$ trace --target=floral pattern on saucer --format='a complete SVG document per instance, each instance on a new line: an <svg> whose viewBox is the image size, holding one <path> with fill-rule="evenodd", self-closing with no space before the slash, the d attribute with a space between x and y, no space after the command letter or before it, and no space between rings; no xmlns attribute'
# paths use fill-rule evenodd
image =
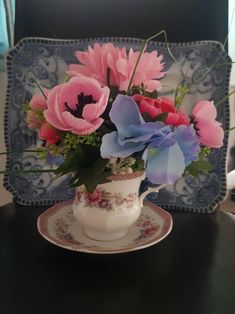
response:
<svg viewBox="0 0 235 314"><path fill-rule="evenodd" d="M79 223L75 219L72 212L72 201L69 201L57 204L45 211L38 219L38 229L41 235L50 242L61 247L71 250L90 253L103 254L122 253L132 251L139 250L157 243L167 236L170 232L172 228L172 219L170 214L159 207L149 202L145 202L143 207L141 216L134 225L130 228L128 233L124 238L117 240L108 242L96 241L85 236Z"/></svg>

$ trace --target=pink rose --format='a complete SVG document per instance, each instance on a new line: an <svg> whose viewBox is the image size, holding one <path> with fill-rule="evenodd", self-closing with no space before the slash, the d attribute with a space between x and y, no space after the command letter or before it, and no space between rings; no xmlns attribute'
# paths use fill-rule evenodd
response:
<svg viewBox="0 0 235 314"><path fill-rule="evenodd" d="M190 123L190 120L188 116L181 110L179 110L175 113L169 113L166 119L165 124L170 124L176 126L183 125L187 125L187 127Z"/></svg>
<svg viewBox="0 0 235 314"><path fill-rule="evenodd" d="M137 103L139 107L140 112L143 113L147 113L150 117L154 118L163 112L158 108L155 107L155 99L154 99L137 94L138 95L134 95L133 98ZM174 113L174 110L173 111Z"/></svg>
<svg viewBox="0 0 235 314"><path fill-rule="evenodd" d="M200 143L206 146L213 148L220 148L223 144L224 132L221 126L221 123L215 120L217 115L217 111L212 101L199 101L194 108L192 113L193 123L195 124L195 128L199 137Z"/></svg>
<svg viewBox="0 0 235 314"><path fill-rule="evenodd" d="M34 94L32 98L29 103L29 105L30 109L27 112L27 119L28 127L32 129L40 127L44 119L43 114L43 112L46 108L47 110L47 102L45 98L42 94ZM44 90L45 94L49 94L47 90Z"/></svg>
<svg viewBox="0 0 235 314"><path fill-rule="evenodd" d="M103 122L103 119L99 117L105 110L108 102L109 92L109 87L102 87L95 79L89 78L80 75L70 79L68 82L56 86L49 92L47 100L48 108L44 113L46 120L57 129L65 131L69 131L73 133L83 135L92 133L98 129Z"/></svg>
<svg viewBox="0 0 235 314"><path fill-rule="evenodd" d="M170 124L176 126L183 125L181 124L187 125L191 124L190 123L189 117L181 110L177 110L174 105L174 103L171 99L162 97L157 99L154 99L146 97L142 95L134 95L133 97L139 106L140 112L143 113L148 113L149 117L155 118L159 115L163 113L168 113L166 120L163 122L166 124Z"/></svg>
<svg viewBox="0 0 235 314"><path fill-rule="evenodd" d="M42 140L46 141L46 145L53 144L54 144L58 143L61 139L60 132L52 126L47 122L43 122L41 125L39 133L39 138Z"/></svg>

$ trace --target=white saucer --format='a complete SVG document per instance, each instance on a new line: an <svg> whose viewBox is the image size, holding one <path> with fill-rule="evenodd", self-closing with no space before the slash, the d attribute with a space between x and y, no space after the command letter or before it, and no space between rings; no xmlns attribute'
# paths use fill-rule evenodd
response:
<svg viewBox="0 0 235 314"><path fill-rule="evenodd" d="M107 242L95 241L85 236L79 223L75 219L72 212L72 201L66 201L68 202L59 203L48 209L39 216L37 225L40 234L50 242L58 246L71 250L90 253L101 254L106 254L121 253L138 250L151 246L159 242L169 234L172 228L172 218L169 213L157 206L149 202L144 202L144 206L140 217L134 225L129 230L127 235L123 238L118 240Z"/></svg>

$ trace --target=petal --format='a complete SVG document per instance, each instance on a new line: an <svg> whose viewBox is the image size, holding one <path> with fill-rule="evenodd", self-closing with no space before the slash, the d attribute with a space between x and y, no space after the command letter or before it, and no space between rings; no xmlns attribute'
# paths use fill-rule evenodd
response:
<svg viewBox="0 0 235 314"><path fill-rule="evenodd" d="M162 149L148 149L147 158L147 164L146 173L147 177L152 183L157 184L173 184L177 179L181 177L183 173L185 168L184 157L183 153L177 143L176 143L168 148Z"/></svg>
<svg viewBox="0 0 235 314"><path fill-rule="evenodd" d="M219 122L218 121L214 121L214 123L198 123L197 126L199 130L198 129L198 133L200 137L199 139L201 143L202 144L209 147L214 148L220 148L223 144L224 132Z"/></svg>
<svg viewBox="0 0 235 314"><path fill-rule="evenodd" d="M96 123L91 123L83 119L79 118L77 118L71 114L72 113L66 111L61 114L62 118L64 122L70 129L73 133L80 134L88 134L93 132L102 124L103 120L104 119L96 119L98 120L94 122Z"/></svg>
<svg viewBox="0 0 235 314"><path fill-rule="evenodd" d="M175 140L176 140L182 151L184 155L186 165L190 164L193 160L197 160L200 150L200 146L199 139L192 125L188 126L182 125L178 127L174 130L173 136Z"/></svg>
<svg viewBox="0 0 235 314"><path fill-rule="evenodd" d="M142 100L139 104L139 108L141 113L147 113L153 118L162 113L161 110L156 108L152 105L147 102L148 101Z"/></svg>
<svg viewBox="0 0 235 314"><path fill-rule="evenodd" d="M105 88L102 88L103 93L98 102L94 104L88 104L84 107L82 115L84 119L91 122L99 117L105 110L108 102L109 92L110 92L108 87L103 87Z"/></svg>
<svg viewBox="0 0 235 314"><path fill-rule="evenodd" d="M61 85L58 85L53 88L52 89L48 94L47 99L48 109L51 111L53 111L55 102L56 102L56 99L61 90L63 86L63 84L59 84Z"/></svg>
<svg viewBox="0 0 235 314"><path fill-rule="evenodd" d="M125 139L120 138L118 142L122 145L127 142L138 142L142 141L146 142L147 141L154 136L157 137L157 136L161 136L163 135L162 131L163 128L170 131L170 127L166 126L163 122L150 122L140 125L130 125L127 130L129 137Z"/></svg>
<svg viewBox="0 0 235 314"><path fill-rule="evenodd" d="M147 80L149 81L144 81L143 83L145 87L146 85L146 90L151 92L157 90L159 90L161 88L161 84L160 81L154 80Z"/></svg>
<svg viewBox="0 0 235 314"><path fill-rule="evenodd" d="M105 134L102 139L101 150L101 154L102 158L117 157L119 157L124 158L129 156L136 152L142 151L144 149L145 145L142 143L127 143L123 145L120 145L118 141L118 132L114 132L107 134Z"/></svg>
<svg viewBox="0 0 235 314"><path fill-rule="evenodd" d="M187 125L187 127L190 123L190 120L188 116L182 111L179 110L177 113L169 113L165 122L166 124L170 124L176 126L183 125Z"/></svg>
<svg viewBox="0 0 235 314"><path fill-rule="evenodd" d="M65 102L71 109L76 109L76 104L78 104L78 96L82 93L85 95L92 95L93 99L97 101L101 96L102 95L101 86L96 84L98 83L95 79L86 78L83 76L77 76L70 79L70 81L64 84L60 92L59 102L60 110L60 111L64 111L65 109Z"/></svg>
<svg viewBox="0 0 235 314"><path fill-rule="evenodd" d="M47 107L47 101L43 95L39 94L34 94L32 98L29 103L30 108L34 110L45 110Z"/></svg>
<svg viewBox="0 0 235 314"><path fill-rule="evenodd" d="M124 79L120 81L120 83L119 87L120 91L127 91L129 84L129 80L130 82L129 77L128 79Z"/></svg>
<svg viewBox="0 0 235 314"><path fill-rule="evenodd" d="M62 130L66 130L66 124L65 126L61 118L61 112L65 109L60 107L59 104L59 97L61 90L62 92L63 84L59 84L61 85L56 86L49 92L47 100L48 106L48 110L44 112L44 115L48 122L52 124L53 126Z"/></svg>
<svg viewBox="0 0 235 314"><path fill-rule="evenodd" d="M197 120L206 121L208 121L215 120L217 113L216 107L214 105L212 101L202 101L198 103L197 103L192 112L192 115L196 117Z"/></svg>
<svg viewBox="0 0 235 314"><path fill-rule="evenodd" d="M121 138L129 137L128 130L128 126L131 125L138 125L142 124L141 117L139 111L138 106L132 98L132 97L127 96L119 94L113 103L112 108L110 112L110 117L112 121L116 126L118 130L119 136Z"/></svg>
<svg viewBox="0 0 235 314"><path fill-rule="evenodd" d="M121 59L117 60L116 67L117 65L117 69L124 77L128 77L129 68L128 61L124 59L120 58Z"/></svg>
<svg viewBox="0 0 235 314"><path fill-rule="evenodd" d="M41 123L42 125L42 120L36 116L35 112L32 110L28 110L27 113L27 123L29 128L32 129L40 127Z"/></svg>
<svg viewBox="0 0 235 314"><path fill-rule="evenodd" d="M47 110L45 111L44 112L44 116L47 121L56 128L60 130L67 131L71 130L69 129L71 128L65 125L66 124L59 122L61 121L57 119L55 115L52 111Z"/></svg>
<svg viewBox="0 0 235 314"><path fill-rule="evenodd" d="M104 120L101 118L100 118L96 119L96 120L92 122L93 127L89 128L88 130L80 131L72 131L72 132L77 134L84 135L90 134L94 132L100 127Z"/></svg>

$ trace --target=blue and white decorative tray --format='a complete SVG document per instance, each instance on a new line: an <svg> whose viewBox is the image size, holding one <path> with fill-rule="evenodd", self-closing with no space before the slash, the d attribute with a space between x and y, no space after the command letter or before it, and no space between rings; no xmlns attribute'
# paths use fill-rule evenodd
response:
<svg viewBox="0 0 235 314"><path fill-rule="evenodd" d="M23 153L19 151L35 149L37 134L27 128L25 113L22 109L22 105L25 101L30 99L36 88L33 77L44 87L49 88L63 81L68 64L77 62L74 55L76 50L83 50L97 42L113 42L115 45L129 47L139 50L143 42L139 39L125 38L102 38L87 40L57 40L37 38L26 38L21 41L8 53L7 60L8 86L7 91L5 115L5 138L7 150L18 151L7 158L7 167L14 170L25 169L40 169L47 168L51 165L43 162L33 153ZM164 55L165 67L168 73L162 81L163 88L162 95L173 95L175 86L186 81L190 86L190 94L184 98L183 108L189 113L195 103L202 99L212 99L216 102L220 100L228 93L230 69L230 60L220 43L212 41L197 42L176 44L170 44L170 50L178 62L174 62L169 53L165 43L151 42L148 46L148 51L157 50ZM172 209L196 212L208 212L213 210L218 202L222 200L226 193L226 155L228 138L226 133L223 147L212 151L210 155L210 161L215 164L214 170L207 174L202 174L197 178L187 175L172 186L168 186L160 191L159 195L151 194L148 199L166 209ZM21 204L36 205L49 205L73 198L74 192L68 185L68 178L63 177L52 182L52 174L46 173L22 174L4 177L4 186L13 194L15 201ZM229 129L229 102L225 102L218 107L218 119L222 124L224 129ZM146 181L143 185L149 184Z"/></svg>

